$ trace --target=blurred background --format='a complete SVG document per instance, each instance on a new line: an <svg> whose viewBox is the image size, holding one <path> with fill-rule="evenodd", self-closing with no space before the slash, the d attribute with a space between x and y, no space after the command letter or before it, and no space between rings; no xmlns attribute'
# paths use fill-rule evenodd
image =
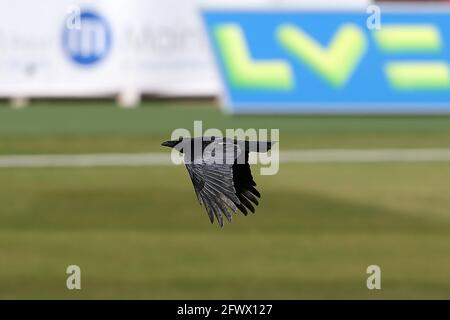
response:
<svg viewBox="0 0 450 320"><path fill-rule="evenodd" d="M365 10L373 1L349 0L335 2L290 0L214 1L199 0L131 1L0 0L0 192L0 298L213 299L305 299L450 298L450 117L447 112L393 115L385 114L260 114L257 107L251 115L235 115L223 111L224 87L204 29L199 8L272 8L286 10L326 10L334 15L346 10ZM252 170L263 197L255 215L238 215L222 229L210 224L205 211L198 203L185 167L165 163L168 152L160 146L177 127L192 130L194 120L203 120L203 128L280 128L280 151L296 153L293 161L282 162L276 176L259 176L259 170ZM77 264L82 270L82 291L66 289L66 267ZM366 289L366 267L379 264L382 271L382 290ZM438 11L445 1L422 1ZM417 2L396 1L406 7L422 5ZM450 45L450 39L444 38L444 47ZM395 154L386 158L386 150Z"/></svg>

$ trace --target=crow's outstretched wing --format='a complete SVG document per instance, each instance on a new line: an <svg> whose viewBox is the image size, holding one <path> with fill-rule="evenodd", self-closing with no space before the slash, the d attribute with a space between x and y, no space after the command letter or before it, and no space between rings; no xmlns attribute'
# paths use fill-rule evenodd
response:
<svg viewBox="0 0 450 320"><path fill-rule="evenodd" d="M229 209L236 213L241 200L235 195L236 191L233 184L233 178L232 165L222 164L211 164L204 163L200 164L186 164L186 167L192 180L199 202L204 205L212 224L215 216L221 228L223 224L222 214L231 222L231 215Z"/></svg>

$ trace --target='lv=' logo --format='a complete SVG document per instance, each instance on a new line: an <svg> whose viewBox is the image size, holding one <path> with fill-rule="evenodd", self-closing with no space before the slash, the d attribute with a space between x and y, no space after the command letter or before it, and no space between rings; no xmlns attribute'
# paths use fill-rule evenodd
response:
<svg viewBox="0 0 450 320"><path fill-rule="evenodd" d="M285 24L278 27L276 37L281 47L311 70L329 86L338 89L344 87L349 81L366 53L368 46L366 34L355 24L344 24L337 31L327 46L323 46L297 26L289 24ZM253 89L285 91L290 91L295 87L293 74L290 64L284 60L253 60L241 28L236 24L222 24L214 28L214 36L227 74L232 86L238 89ZM399 61L394 59L386 63L382 68L389 84L393 89L402 91L411 90L450 90L450 71L448 63L444 61L403 60ZM432 24L413 25L393 24L383 26L380 30L372 31L376 46L388 59L390 54L410 54L414 55L418 53L439 53L442 49L442 42L439 30Z"/></svg>

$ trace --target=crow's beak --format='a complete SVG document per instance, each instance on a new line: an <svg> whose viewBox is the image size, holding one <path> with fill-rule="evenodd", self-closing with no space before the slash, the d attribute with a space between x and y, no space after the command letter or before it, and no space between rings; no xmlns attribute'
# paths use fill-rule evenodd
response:
<svg viewBox="0 0 450 320"><path fill-rule="evenodd" d="M179 143L179 141L166 141L164 142L160 145L167 147L173 148L175 145Z"/></svg>

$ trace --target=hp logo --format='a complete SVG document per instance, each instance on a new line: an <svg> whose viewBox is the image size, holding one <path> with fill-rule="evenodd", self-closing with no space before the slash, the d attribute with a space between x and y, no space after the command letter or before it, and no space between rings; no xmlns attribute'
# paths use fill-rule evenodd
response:
<svg viewBox="0 0 450 320"><path fill-rule="evenodd" d="M91 66L103 60L108 54L111 48L111 30L109 25L103 17L92 11L82 11L79 17L80 24L78 28L69 28L65 26L63 34L63 46L64 50L70 59L77 64L85 66Z"/></svg>

